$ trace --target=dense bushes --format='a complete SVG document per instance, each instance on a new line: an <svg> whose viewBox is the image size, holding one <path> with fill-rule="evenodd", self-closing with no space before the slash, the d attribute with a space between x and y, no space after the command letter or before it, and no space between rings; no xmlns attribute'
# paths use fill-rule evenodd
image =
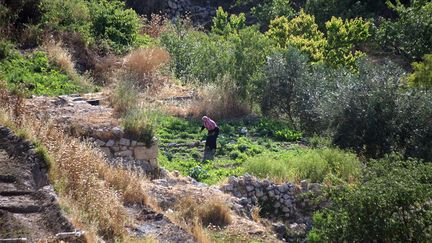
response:
<svg viewBox="0 0 432 243"><path fill-rule="evenodd" d="M87 1L79 0L64 1L58 0L42 0L39 7L43 15L42 14L41 24L45 27L51 30L59 31L78 32L83 35L83 38L87 39L91 37L90 32L91 27L90 16L90 10Z"/></svg>
<svg viewBox="0 0 432 243"><path fill-rule="evenodd" d="M312 242L370 242L374 241L391 242L421 242L430 240L432 236L432 230L430 222L432 215L431 205L432 189L432 165L413 160L404 161L393 155L378 161L371 162L361 179L360 183L353 187L347 186L329 192L331 206L314 215L314 229L309 233L308 240Z"/></svg>
<svg viewBox="0 0 432 243"><path fill-rule="evenodd" d="M294 103L298 102L296 93L304 74L306 73L307 64L307 58L300 54L300 52L296 49L292 48L284 52L272 56L268 58L265 73L257 82L258 90L263 92L256 92L259 94L258 99L259 100L262 112L267 115L284 118L285 115L291 122L295 124L293 115Z"/></svg>
<svg viewBox="0 0 432 243"><path fill-rule="evenodd" d="M302 10L298 16L290 20L283 16L271 21L269 29L266 34L277 42L280 47L284 48L292 46L297 48L309 55L310 60L315 62L323 60L323 50L326 44L326 40L323 33L319 30L314 17L305 13Z"/></svg>
<svg viewBox="0 0 432 243"><path fill-rule="evenodd" d="M253 27L246 28L224 35L217 31L218 34L206 34L187 27L187 26L180 24L176 26L171 26L171 30L162 33L161 38L161 42L167 49L170 53L173 59L172 68L176 75L185 80L198 80L205 83L214 82L225 76L230 77L234 79L234 84L239 87L238 94L241 98L245 98L250 90L251 80L261 69L265 62L265 59L271 48L271 43L269 39Z"/></svg>
<svg viewBox="0 0 432 243"><path fill-rule="evenodd" d="M135 11L128 9L124 10L124 2L103 0L98 0L96 1L92 1L90 5L92 25L92 33L98 42L102 45L106 44L116 52L121 53L127 50L136 43L138 35L138 31L140 24L139 18Z"/></svg>
<svg viewBox="0 0 432 243"><path fill-rule="evenodd" d="M381 24L377 32L377 37L379 42L384 49L389 49L402 55L411 60L419 60L423 55L432 53L432 17L432 2L424 0L413 0L410 6L405 6L399 2L395 5L391 4L388 5L399 14L399 18L395 20L384 20Z"/></svg>
<svg viewBox="0 0 432 243"><path fill-rule="evenodd" d="M418 157L428 160L432 160L432 143L426 138L432 135L432 126L428 119L432 114L431 104L432 98L430 94L416 90L406 90L401 85L402 71L393 65L386 65L378 67L363 65L360 69L360 74L352 76L351 81L344 83L338 82L338 88L322 103L323 111L329 114L328 118L331 122L330 126L334 131L333 142L343 148L351 148L370 157L380 157L391 151L400 151L407 157Z"/></svg>
<svg viewBox="0 0 432 243"><path fill-rule="evenodd" d="M316 19L318 24L321 28L325 28L325 23L333 17L341 17L344 19L354 18L360 16L366 16L366 5L371 3L364 3L367 1L349 0L309 0L305 5L305 9L308 14L314 15ZM366 2L374 2L370 0Z"/></svg>
<svg viewBox="0 0 432 243"><path fill-rule="evenodd" d="M256 83L260 85L258 100L264 113L270 115L289 118L296 126L310 135L315 133L323 135L331 134L333 142L340 147L352 149L369 157L380 157L389 152L398 151L407 157L412 156L432 161L432 143L426 138L432 135L432 126L428 120L432 115L432 98L429 92L413 89L408 89L404 83L403 71L394 64L386 64L381 66L370 64L364 61L359 63L359 73L352 73L343 69L335 70L329 69L322 65L308 65L306 60L296 49L288 49L287 51L271 56L267 62L265 75Z"/></svg>
<svg viewBox="0 0 432 243"><path fill-rule="evenodd" d="M42 26L51 30L70 32L78 32L89 43L95 43L103 49L111 50L117 53L122 53L130 49L130 47L136 44L138 39L138 30L140 25L140 21L137 14L132 9L125 9L124 3L120 1L94 0L89 1L83 0L75 0L66 2L57 0L52 1L44 0L40 3L40 8L42 12Z"/></svg>

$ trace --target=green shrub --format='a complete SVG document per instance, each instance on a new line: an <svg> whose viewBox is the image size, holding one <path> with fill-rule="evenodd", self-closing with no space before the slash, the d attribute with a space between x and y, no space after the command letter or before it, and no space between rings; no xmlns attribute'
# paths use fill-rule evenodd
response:
<svg viewBox="0 0 432 243"><path fill-rule="evenodd" d="M90 34L91 26L90 9L86 0L72 0L68 1L58 0L41 0L39 7L42 13L41 24L42 22L43 26L51 30L73 32L77 32L81 34L83 38L89 41L91 37L91 32Z"/></svg>
<svg viewBox="0 0 432 243"><path fill-rule="evenodd" d="M332 17L326 24L326 30L327 44L324 53L324 59L327 64L335 68L346 67L352 70L356 70L356 63L357 59L365 55L365 54L360 51L354 51L356 46L361 43L366 41L370 36L369 30L371 23L360 18L352 19L343 21L341 18Z"/></svg>
<svg viewBox="0 0 432 243"><path fill-rule="evenodd" d="M235 33L238 33L239 30L245 28L246 24L245 25L246 19L244 13L240 13L239 15L231 14L230 17L228 13L224 11L222 7L219 7L216 12L216 16L213 19L213 24L211 29L212 33L222 35L227 35Z"/></svg>
<svg viewBox="0 0 432 243"><path fill-rule="evenodd" d="M283 17L281 16L289 17L293 16L295 12L293 8L291 6L291 1L289 0L269 0L267 1L263 1L256 6L251 9L252 14L258 19L258 23L262 25L262 26L266 26L269 25L270 21L276 18L277 17Z"/></svg>
<svg viewBox="0 0 432 243"><path fill-rule="evenodd" d="M402 89L401 83L402 71L393 65L375 66L361 65L360 75L354 75L351 81L340 85L336 91L327 99L322 100L324 104L323 110L327 110L328 118L331 122L330 126L334 128L333 142L343 148L351 148L368 156L376 158L395 150L402 152L405 156L422 158L428 160L432 160L432 153L427 151L432 148L432 143L426 137L432 135L432 127L428 119L432 114L431 104L432 98L429 93L413 90Z"/></svg>
<svg viewBox="0 0 432 243"><path fill-rule="evenodd" d="M151 147L153 144L153 138L155 135L156 130L154 122L150 119L148 115L144 110L138 109L133 109L127 112L125 116L122 120L122 124L124 129L124 132L126 136L137 141L145 143L146 147Z"/></svg>
<svg viewBox="0 0 432 243"><path fill-rule="evenodd" d="M361 43L366 41L370 35L369 31L370 23L360 18L353 19L344 21L340 18L333 18L325 23L325 27L327 31L326 36L319 30L314 17L301 10L298 16L290 20L285 17L280 17L270 22L270 27L266 34L277 42L280 47L285 48L294 46L309 56L310 61L315 62L325 61L326 64L334 68L347 67L355 71L355 63L358 58L364 55L361 51L354 51L356 46Z"/></svg>
<svg viewBox="0 0 432 243"><path fill-rule="evenodd" d="M14 55L15 57L20 54L16 51L14 46L12 42L4 40L0 40L0 61L3 59L8 58L12 58Z"/></svg>
<svg viewBox="0 0 432 243"><path fill-rule="evenodd" d="M10 55L0 62L0 78L1 78L7 81L9 89L22 88L28 89L32 93L38 95L57 95L81 92L85 90L81 87L65 74L59 71L59 69L49 63L48 57L44 52L36 51L25 57L19 54L14 50L7 51Z"/></svg>
<svg viewBox="0 0 432 243"><path fill-rule="evenodd" d="M416 87L430 89L432 88L432 54L424 55L423 62L414 62L412 65L414 71L413 73L409 75L408 80L409 85L413 87Z"/></svg>
<svg viewBox="0 0 432 243"><path fill-rule="evenodd" d="M124 114L131 110L132 110L137 107L137 101L139 94L139 92L136 85L131 81L127 80L122 80L121 82L117 83L117 84L110 98L111 103L115 111L121 114Z"/></svg>
<svg viewBox="0 0 432 243"><path fill-rule="evenodd" d="M241 29L237 32L224 36L213 34L208 34L188 28L183 25L178 26L171 26L171 30L162 33L161 38L161 42L173 57L172 68L177 77L187 80L197 80L204 83L213 82L223 82L225 77L230 77L234 79L235 85L239 87L238 93L241 99L247 97L250 92L253 77L257 76L265 62L266 55L270 52L272 44L269 39L259 32L256 28L252 27Z"/></svg>
<svg viewBox="0 0 432 243"><path fill-rule="evenodd" d="M299 50L292 48L290 48L285 51L273 55L268 58L265 71L265 75L256 80L257 86L257 100L259 101L263 114L283 118L288 118L292 125L294 122L294 106L297 101L297 88L303 80L302 80L307 68L307 58L299 52Z"/></svg>
<svg viewBox="0 0 432 243"><path fill-rule="evenodd" d="M399 18L395 20L384 20L380 25L377 31L377 38L382 47L396 52L403 55L410 60L419 60L423 55L432 53L432 32L430 31L432 28L432 2L423 0L412 0L410 6L404 5L397 0L397 4L391 4L389 0L388 3L391 9L397 12Z"/></svg>
<svg viewBox="0 0 432 243"><path fill-rule="evenodd" d="M323 33L318 30L318 26L316 25L314 16L308 15L302 10L298 16L290 20L284 16L276 18L270 22L269 30L265 34L277 42L280 47L285 48L292 46L297 48L308 55L311 60L315 62L323 60L323 49L327 43Z"/></svg>
<svg viewBox="0 0 432 243"><path fill-rule="evenodd" d="M201 166L195 166L197 167L193 167L189 172L189 176L193 178L198 181L203 181L203 180L208 178L211 176L208 173L208 171L203 169Z"/></svg>
<svg viewBox="0 0 432 243"><path fill-rule="evenodd" d="M321 28L325 28L325 23L333 17L341 17L344 19L348 19L358 17L360 16L365 17L369 15L366 10L368 6L370 11L376 11L380 7L382 8L384 4L382 1L376 1L370 0L366 1L352 0L308 0L305 5L305 11L312 15L316 17L316 21Z"/></svg>
<svg viewBox="0 0 432 243"><path fill-rule="evenodd" d="M282 141L297 141L301 139L302 135L302 133L300 132L294 131L290 129L286 128L285 129L276 131L275 134L275 138Z"/></svg>
<svg viewBox="0 0 432 243"><path fill-rule="evenodd" d="M117 0L112 1L104 0L93 0L90 4L92 27L92 33L98 41L99 43L108 45L115 53L122 53L130 49L130 47L136 44L140 22L139 18L135 11L131 9L125 9L125 3Z"/></svg>
<svg viewBox="0 0 432 243"><path fill-rule="evenodd" d="M233 68L233 59L232 55L233 49L233 45L219 36L211 37L202 32L185 28L184 26L178 26L179 30L172 29L161 34L161 42L168 51L173 59L171 66L176 76L185 80L198 80L201 82L213 82L219 77L221 77L230 72Z"/></svg>
<svg viewBox="0 0 432 243"><path fill-rule="evenodd" d="M413 160L404 161L399 157L393 155L378 161L371 162L362 177L359 184L352 187L348 186L330 190L329 194L331 201L330 206L314 215L314 227L308 236L308 241L313 242L371 242L375 241L384 242L426 242L432 238L432 228L430 223L432 212L430 201L432 194L432 167L430 163L424 163Z"/></svg>
<svg viewBox="0 0 432 243"><path fill-rule="evenodd" d="M279 181L297 181L307 179L313 182L322 182L327 176L331 174L346 181L354 181L359 175L361 164L354 154L337 149L326 148L322 149L299 149L301 148L281 153L275 153L271 154L267 153L250 158L245 163L245 171L263 178L268 178Z"/></svg>

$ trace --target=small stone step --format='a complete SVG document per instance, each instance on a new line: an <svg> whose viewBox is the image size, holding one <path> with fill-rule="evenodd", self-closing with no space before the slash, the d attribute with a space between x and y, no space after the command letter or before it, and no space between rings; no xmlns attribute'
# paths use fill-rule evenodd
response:
<svg viewBox="0 0 432 243"><path fill-rule="evenodd" d="M6 242L9 243L17 243L28 242L30 241L26 238L11 238L1 239L0 237L0 243Z"/></svg>
<svg viewBox="0 0 432 243"><path fill-rule="evenodd" d="M43 208L44 207L33 205L27 205L25 206L0 206L0 210L3 210L12 213L24 214L35 213L40 213Z"/></svg>
<svg viewBox="0 0 432 243"><path fill-rule="evenodd" d="M16 177L11 175L0 175L0 182L7 183L12 183L16 182Z"/></svg>
<svg viewBox="0 0 432 243"><path fill-rule="evenodd" d="M16 196L29 195L33 193L33 191L1 191L0 194L0 196Z"/></svg>

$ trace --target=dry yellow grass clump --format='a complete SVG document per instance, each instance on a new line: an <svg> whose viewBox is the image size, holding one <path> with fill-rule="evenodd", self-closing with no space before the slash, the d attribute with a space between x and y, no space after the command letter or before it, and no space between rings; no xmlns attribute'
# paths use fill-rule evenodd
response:
<svg viewBox="0 0 432 243"><path fill-rule="evenodd" d="M224 227L232 223L232 219L231 212L228 206L220 199L202 200L189 196L179 200L175 207L175 212L172 218L172 220L190 232L195 237L197 241L202 243L211 242L210 238L205 229L205 227L211 226Z"/></svg>
<svg viewBox="0 0 432 243"><path fill-rule="evenodd" d="M200 96L193 104L190 108L189 113L195 117L202 117L203 115L207 115L211 117L216 119L231 118L241 117L251 113L251 111L248 105L241 101L237 96L235 88L225 86L207 85L200 92Z"/></svg>
<svg viewBox="0 0 432 243"><path fill-rule="evenodd" d="M178 202L176 206L176 212L178 212L178 217L185 222L198 222L205 227L211 225L215 226L222 227L226 226L232 222L231 213L229 207L221 200L216 199L206 200L201 202L194 198L190 197L185 197Z"/></svg>
<svg viewBox="0 0 432 243"><path fill-rule="evenodd" d="M165 50L161 48L153 47L155 48L139 48L131 52L125 59L125 67L129 70L141 75L149 75L155 72L159 68L164 65L170 62L170 57L169 53Z"/></svg>
<svg viewBox="0 0 432 243"><path fill-rule="evenodd" d="M74 63L72 60L72 56L67 49L62 46L62 42L46 41L43 45L43 49L45 50L50 61L54 63L74 81L79 84L83 87L88 88L88 89L92 87L92 83L86 75L82 76L76 71Z"/></svg>

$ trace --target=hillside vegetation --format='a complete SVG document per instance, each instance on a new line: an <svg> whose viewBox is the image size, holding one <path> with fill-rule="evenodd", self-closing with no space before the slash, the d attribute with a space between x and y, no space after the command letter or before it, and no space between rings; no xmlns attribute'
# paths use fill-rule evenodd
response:
<svg viewBox="0 0 432 243"><path fill-rule="evenodd" d="M110 241L133 241L127 233L128 220L124 204L155 204L144 191L142 174L123 168L109 166L103 157L89 145L45 124L47 120L30 122L25 106L25 99L40 95L52 96L103 91L126 135L149 146L157 140L160 149L158 157L159 164L166 169L209 185L221 185L231 176L240 176L246 173L276 182L310 182L323 184L324 208L317 210L307 240L311 242L427 242L432 240L432 89L432 2L427 0L394 1L308 0L220 1L227 9L217 8L208 27L198 26L187 15L170 19L164 15L139 16L136 1L106 0L0 0L0 124L5 125L36 143L41 154L51 161L50 179L69 212L95 236ZM203 114L217 121L221 131L215 161L202 161L204 133L200 129ZM183 213L180 224L200 242L216 240L215 235L205 233L202 223L212 226L207 217L200 222L183 222L194 208L185 209L189 204L200 212L212 215L206 206L185 202L178 204ZM226 209L217 202L214 208L225 225L230 222Z"/></svg>

